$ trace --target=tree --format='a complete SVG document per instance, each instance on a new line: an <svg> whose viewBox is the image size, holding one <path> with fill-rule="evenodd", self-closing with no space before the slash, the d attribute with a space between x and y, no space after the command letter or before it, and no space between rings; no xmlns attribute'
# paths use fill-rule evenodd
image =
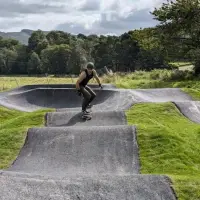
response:
<svg viewBox="0 0 200 200"><path fill-rule="evenodd" d="M163 55L155 49L156 50L147 50L141 49L138 56L138 63L137 70L142 70L149 71L155 69L169 69L169 66L165 64L165 60Z"/></svg>
<svg viewBox="0 0 200 200"><path fill-rule="evenodd" d="M98 42L94 47L93 52L92 50L92 55L95 61L95 65L97 69L103 68L103 66L108 65L109 61L109 56L110 56L108 51L108 47L107 43L106 38L100 38Z"/></svg>
<svg viewBox="0 0 200 200"><path fill-rule="evenodd" d="M199 51L200 47L200 7L199 0L178 0L176 1L168 1L168 2L164 4L159 8L154 10L152 13L155 17L156 20L160 21L160 25L158 27L161 32L168 36L168 38L169 38L174 41L178 39L178 40L183 42L185 56L191 53L192 50L195 55L196 56L191 57L195 64L195 70L196 74L200 74L200 61L199 57L200 57Z"/></svg>
<svg viewBox="0 0 200 200"><path fill-rule="evenodd" d="M28 58L27 47L26 45L22 45L20 44L16 46L15 49L17 53L17 57L15 65L12 69L12 73L17 74L27 74L27 68Z"/></svg>
<svg viewBox="0 0 200 200"><path fill-rule="evenodd" d="M69 71L70 73L79 74L81 69L84 68L88 60L89 60L88 55L89 49L87 52L87 50L82 47L84 47L84 43L85 41L81 39L77 39L77 41L72 44L71 50L71 54L69 66Z"/></svg>
<svg viewBox="0 0 200 200"><path fill-rule="evenodd" d="M163 68L167 68L164 61L169 59L169 51L168 53L169 48L166 48L166 45L163 45L163 39L161 43L161 36L156 28L145 28L143 29L131 31L129 33L133 39L137 41L140 48L140 51L138 55L138 61L137 70L146 70L148 71L154 69Z"/></svg>
<svg viewBox="0 0 200 200"><path fill-rule="evenodd" d="M9 74L12 70L12 69L15 65L16 63L17 55L16 51L15 51L9 49L4 48L0 50L0 63L1 73L4 74Z"/></svg>
<svg viewBox="0 0 200 200"><path fill-rule="evenodd" d="M55 45L66 44L70 45L71 41L71 35L68 33L66 33L62 31L52 31L48 33L46 37L50 45Z"/></svg>
<svg viewBox="0 0 200 200"><path fill-rule="evenodd" d="M41 62L39 57L37 53L33 52L30 57L29 62L28 60L27 70L28 74L36 74L41 72Z"/></svg>
<svg viewBox="0 0 200 200"><path fill-rule="evenodd" d="M28 47L30 51L35 51L39 56L41 52L41 51L46 48L48 47L48 42L44 33L40 30L33 32L31 36L28 41Z"/></svg>
<svg viewBox="0 0 200 200"><path fill-rule="evenodd" d="M109 37L101 36L99 39L99 40L94 47L92 52L92 56L94 57L96 67L99 69L104 68L102 67L107 66L110 68L114 69L116 68L115 65L116 56L115 49L116 38L115 37L107 36Z"/></svg>
<svg viewBox="0 0 200 200"><path fill-rule="evenodd" d="M161 46L160 41L158 37L157 31L156 28L144 28L139 30L129 31L130 36L131 34L132 39L136 40L141 48L145 50L149 50L157 48L159 50Z"/></svg>
<svg viewBox="0 0 200 200"><path fill-rule="evenodd" d="M130 34L126 33L125 33L120 36L120 44L118 44L117 50L117 55L119 66L119 70L121 71L125 71L129 70L134 71L135 69L136 63L140 49L138 43Z"/></svg>
<svg viewBox="0 0 200 200"><path fill-rule="evenodd" d="M49 47L45 49L41 52L42 70L43 72L47 73L60 74L64 74L67 72L71 55L71 50L69 46L65 44L61 44L63 45L54 45Z"/></svg>
<svg viewBox="0 0 200 200"><path fill-rule="evenodd" d="M19 42L17 40L11 39L2 39L4 38L0 39L0 48L5 48L13 50L15 46L19 45Z"/></svg>

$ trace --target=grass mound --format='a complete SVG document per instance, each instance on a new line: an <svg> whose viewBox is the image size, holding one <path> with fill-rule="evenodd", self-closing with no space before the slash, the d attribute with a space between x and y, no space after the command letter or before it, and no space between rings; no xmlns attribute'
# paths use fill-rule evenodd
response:
<svg viewBox="0 0 200 200"><path fill-rule="evenodd" d="M179 198L184 200L189 199L186 197L193 197L191 199L200 199L200 187L198 187L200 180L200 145L199 141L200 137L200 125L194 123L185 118L172 103L160 103L158 104L152 103L146 104L137 104L125 114L127 114L128 123L136 125L138 130L138 142L140 151L141 173L146 174L164 174L168 175L172 178L175 189ZM188 185L189 185L193 188L191 189ZM193 184L196 187L192 187Z"/></svg>
<svg viewBox="0 0 200 200"><path fill-rule="evenodd" d="M2 107L0 107L0 169L3 169L9 167L16 158L19 153L19 152L23 145L25 140L28 128L33 127L39 127L43 126L44 122L44 116L46 112L51 110L41 110L36 112L28 113L12 110L7 109Z"/></svg>

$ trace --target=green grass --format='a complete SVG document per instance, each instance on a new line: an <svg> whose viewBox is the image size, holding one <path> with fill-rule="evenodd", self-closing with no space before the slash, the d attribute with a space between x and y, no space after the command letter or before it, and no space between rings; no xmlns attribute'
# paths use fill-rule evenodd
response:
<svg viewBox="0 0 200 200"><path fill-rule="evenodd" d="M200 177L198 176L171 176L171 177L173 180L174 187L178 196L179 200L199 200L200 198Z"/></svg>
<svg viewBox="0 0 200 200"><path fill-rule="evenodd" d="M193 99L197 101L200 100L200 89L187 88L183 88L182 90L187 93L191 96L193 97Z"/></svg>
<svg viewBox="0 0 200 200"><path fill-rule="evenodd" d="M73 78L63 77L55 77L51 75L52 76L44 77L37 77L19 76L0 76L0 92L12 89L18 87L26 85L30 85L45 84L66 84L70 83L75 84L75 81L76 83L78 77ZM89 82L91 83L95 83L97 82L93 79Z"/></svg>
<svg viewBox="0 0 200 200"><path fill-rule="evenodd" d="M44 77L29 77L25 76L21 77L13 76L1 76L0 79L0 91L4 91L15 88L21 86L27 85L42 84L60 84L75 83L76 79L74 78L61 78L49 76L48 78Z"/></svg>
<svg viewBox="0 0 200 200"><path fill-rule="evenodd" d="M7 108L0 107L0 169L3 169L9 167L16 158L19 153L19 152L23 145L25 140L28 128L35 127L40 127L44 125L44 117L45 113L51 110L53 110L52 109L36 111L36 112L29 113L6 109Z"/></svg>
<svg viewBox="0 0 200 200"><path fill-rule="evenodd" d="M140 88L144 89L149 88L164 88L168 87L175 88L173 87L192 88L197 88L197 86L200 90L200 82L197 78L195 79L192 72L180 71L174 70L176 71L166 70L154 70L150 72L138 71L131 73L125 74L121 73L117 73L113 76L112 77L108 76L105 76L102 78L103 82L116 84L118 87L123 88L131 88L133 89Z"/></svg>
<svg viewBox="0 0 200 200"><path fill-rule="evenodd" d="M192 63L190 62L170 62L169 64L179 67L184 67L185 66L192 65Z"/></svg>
<svg viewBox="0 0 200 200"><path fill-rule="evenodd" d="M169 63L172 67L177 68L180 70L184 70L183 71L187 70L192 71L194 69L194 65L190 62L171 62Z"/></svg>
<svg viewBox="0 0 200 200"><path fill-rule="evenodd" d="M149 103L147 104L137 104L126 113L129 124L133 124L137 126L137 133L139 148L141 167L141 173L146 174L164 174L170 176L173 181L173 185L180 200L188 200L188 196L190 200L200 199L200 186L199 188L200 178L200 125L194 123L185 118L172 103Z"/></svg>
<svg viewBox="0 0 200 200"><path fill-rule="evenodd" d="M200 81L197 76L195 79L192 74L192 72L175 71L165 70L154 70L150 72L138 71L134 73L125 74L121 73L117 73L113 76L105 76L102 78L102 82L115 84L118 88L131 89L137 89L164 88L180 88L185 92L192 96L195 100L200 100Z"/></svg>

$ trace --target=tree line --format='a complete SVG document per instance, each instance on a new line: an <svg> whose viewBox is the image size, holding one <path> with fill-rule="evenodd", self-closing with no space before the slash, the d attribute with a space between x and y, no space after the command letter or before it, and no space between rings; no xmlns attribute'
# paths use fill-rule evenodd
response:
<svg viewBox="0 0 200 200"><path fill-rule="evenodd" d="M0 36L0 74L42 74L46 73L51 74L78 74L88 61L94 62L97 70L101 69L105 66L114 71L119 71L123 72L139 70L146 70L170 68L168 63L171 61L189 60L193 62L195 66L195 73L200 73L200 14L200 6L197 0L185 1L187 0L178 0L173 2L169 1L153 11L152 16L161 23L157 26L152 28L147 28L130 31L119 36L88 35L88 36L82 34L74 35L60 31L52 31L46 34L40 30L33 32L28 42L28 45L21 45L18 41L11 39L4 39Z"/></svg>
<svg viewBox="0 0 200 200"><path fill-rule="evenodd" d="M105 66L114 71L132 71L142 69L149 70L153 68L163 68L168 66L164 64L164 58L154 50L150 49L146 49L141 46L138 41L139 38L135 37L133 32L125 33L119 37L115 36L102 36L92 35L86 36L82 34L74 35L60 31L52 31L47 34L43 33L40 29L32 33L27 46L21 44L17 41L12 39L6 39L0 38L0 74L39 74L43 73L56 74L78 74L88 61L95 62L96 69L100 69Z"/></svg>

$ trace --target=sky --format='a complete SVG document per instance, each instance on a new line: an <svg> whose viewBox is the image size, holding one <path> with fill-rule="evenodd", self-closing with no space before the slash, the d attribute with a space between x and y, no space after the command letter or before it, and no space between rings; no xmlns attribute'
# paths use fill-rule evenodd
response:
<svg viewBox="0 0 200 200"><path fill-rule="evenodd" d="M166 0L0 0L0 31L7 32L17 32L26 29L36 30L40 29L45 31L56 30L60 30L74 34L82 33L85 34L105 34L118 35L130 30L155 26L158 22L154 20L152 15L150 13L155 7L159 7Z"/></svg>

